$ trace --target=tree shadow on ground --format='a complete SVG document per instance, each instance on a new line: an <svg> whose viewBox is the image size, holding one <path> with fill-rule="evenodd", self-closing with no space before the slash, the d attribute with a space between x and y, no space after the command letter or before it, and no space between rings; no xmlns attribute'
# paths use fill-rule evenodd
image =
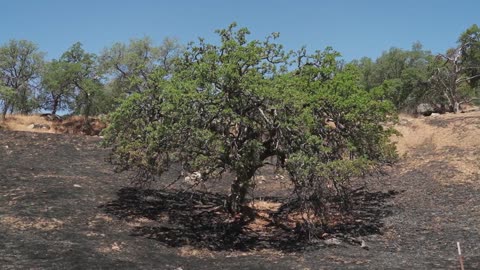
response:
<svg viewBox="0 0 480 270"><path fill-rule="evenodd" d="M274 222L276 216L281 216L280 210L276 211L263 211L268 217L257 215L257 219L263 219L261 230L250 229L247 222L232 218L224 208L226 196L222 194L195 191L189 192L174 190L156 190L127 187L118 190L118 199L101 206L105 212L129 223L132 227L131 235L150 238L161 242L171 247L191 246L197 248L203 248L214 251L243 251L263 249L275 249L289 252L293 252L309 248L322 247L322 241L309 241L294 228L287 228L279 222ZM324 232L331 236L340 236L347 240L355 237L381 233L382 219L392 213L386 201L397 193L392 190L386 193L361 191L353 195L353 208L350 212L349 221L324 228ZM273 197L261 198L266 202L278 203L285 202L285 198Z"/></svg>

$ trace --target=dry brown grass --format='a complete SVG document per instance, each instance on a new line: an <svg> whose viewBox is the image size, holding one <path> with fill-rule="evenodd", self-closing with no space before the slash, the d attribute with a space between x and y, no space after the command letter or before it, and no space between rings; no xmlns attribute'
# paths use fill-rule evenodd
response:
<svg viewBox="0 0 480 270"><path fill-rule="evenodd" d="M7 115L5 121L0 122L0 127L13 131L21 131L43 133L77 134L98 135L106 126L106 124L96 118L89 118L91 129L87 131L84 130L84 117L80 116L72 116L62 121L51 121L46 119L40 115L21 115L15 114L13 115ZM32 124L49 126L49 129L39 128L32 129L30 125Z"/></svg>
<svg viewBox="0 0 480 270"><path fill-rule="evenodd" d="M101 253L107 254L111 253L115 253L123 251L125 244L122 242L119 243L115 242L114 243L107 245L102 246L97 248L96 250Z"/></svg>
<svg viewBox="0 0 480 270"><path fill-rule="evenodd" d="M429 146L435 149L440 149L448 147L456 147L464 149L480 147L480 115L480 111L474 111L474 112L454 114L449 114L415 118L410 116L404 115L400 115L400 124L395 127L403 135L394 139L397 143L397 148L400 155L408 154L410 152L414 152L420 148Z"/></svg>
<svg viewBox="0 0 480 270"><path fill-rule="evenodd" d="M52 126L52 122L45 119L39 115L7 115L5 121L0 124L8 130L17 131L37 132L42 133L56 133L55 129ZM52 128L48 129L32 129L28 127L32 124L38 124L47 125Z"/></svg>
<svg viewBox="0 0 480 270"><path fill-rule="evenodd" d="M261 200L254 200L256 201L252 201L249 205L249 207L256 209L258 211L268 211L275 212L279 209L282 204L278 202L274 202Z"/></svg>
<svg viewBox="0 0 480 270"><path fill-rule="evenodd" d="M183 246L178 249L178 255L182 257L190 257L209 258L213 258L215 257L213 252L207 249L201 248L197 248L190 246Z"/></svg>
<svg viewBox="0 0 480 270"><path fill-rule="evenodd" d="M56 132L61 133L74 134L85 133L88 135L98 135L105 127L106 129L106 124L102 122L96 118L90 118L90 122L91 130L86 132L83 130L85 121L84 117L78 116L71 116L55 126Z"/></svg>
<svg viewBox="0 0 480 270"><path fill-rule="evenodd" d="M138 217L128 221L126 223L128 226L133 227L151 226L155 226L159 224L160 223L168 223L170 219L168 215L166 214L160 214L157 218L157 220L153 220L148 218L142 217Z"/></svg>
<svg viewBox="0 0 480 270"><path fill-rule="evenodd" d="M87 221L87 224L89 228L95 227L99 225L107 223L111 223L113 222L113 218L107 215L103 214L97 214L94 218Z"/></svg>
<svg viewBox="0 0 480 270"><path fill-rule="evenodd" d="M446 184L456 182L467 182L478 181L480 178L480 158L479 154L480 144L480 111L476 110L467 113L449 114L415 118L403 115L400 118L400 123L396 128L403 136L394 138L397 143L397 148L400 155L403 159L403 163L402 170L405 172L432 162L441 162L450 171L455 170L451 175L439 170L435 177L438 181Z"/></svg>
<svg viewBox="0 0 480 270"><path fill-rule="evenodd" d="M52 218L54 219L36 218L25 218L5 215L5 216L0 217L0 224L4 225L12 229L21 231L26 230L33 229L43 231L50 231L58 229L62 227L64 223L58 219Z"/></svg>

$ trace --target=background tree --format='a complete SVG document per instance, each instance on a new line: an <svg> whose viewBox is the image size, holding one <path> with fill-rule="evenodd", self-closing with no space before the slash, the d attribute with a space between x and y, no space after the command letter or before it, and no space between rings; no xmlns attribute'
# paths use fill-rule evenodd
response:
<svg viewBox="0 0 480 270"><path fill-rule="evenodd" d="M180 163L185 171L201 173L198 182L219 179L225 171L235 174L226 208L233 214L248 213L247 196L255 184L255 173L273 157L278 161L278 167L287 171L295 187L295 193L303 211L313 212L316 217L326 217L327 213L324 208L334 196L347 194L349 179L367 172L376 164L391 160L393 151L387 140L392 130L385 129L382 124L392 120L393 108L389 102L376 100L359 86L359 74L352 65L340 71L335 60L339 54L331 49L308 56L304 50L294 54L286 53L280 44L274 42L279 34L274 34L263 41L247 41L249 30L232 25L227 29L217 31L221 39L220 45L208 44L201 38L198 44L190 44L181 59L176 62L176 71L171 78L165 80L165 72L159 72L152 77L149 89L130 96L111 117L111 124L105 132L105 143L113 147L111 161L121 169L137 169L144 178L160 176L174 164ZM291 70L291 62L297 62L297 70ZM327 120L335 122L336 128L326 124Z"/></svg>
<svg viewBox="0 0 480 270"><path fill-rule="evenodd" d="M358 67L361 72L361 77L360 75L361 82L363 87L368 90L380 85L376 78L374 78L376 71L376 66L372 59L368 57L363 57L359 60L355 60L351 62Z"/></svg>
<svg viewBox="0 0 480 270"><path fill-rule="evenodd" d="M0 104L3 109L4 114L2 114L2 118L3 122L5 120L6 112L5 108L7 108L7 110L10 103L11 105L14 101L15 97L15 92L12 88L5 86L0 80Z"/></svg>
<svg viewBox="0 0 480 270"><path fill-rule="evenodd" d="M26 114L31 112L39 107L38 101L36 99L36 91L38 90L39 74L43 64L43 53L39 51L37 46L32 42L24 40L12 40L0 47L0 78L5 86L9 87L15 91L15 95L13 99L7 100L3 100L2 116L4 119L8 110L15 111Z"/></svg>
<svg viewBox="0 0 480 270"><path fill-rule="evenodd" d="M411 50L404 50L396 48L392 48L388 51L383 53L374 63L368 58L363 58L359 61L352 61L361 70L361 82L367 90L374 91L377 96L381 95L386 99L391 100L398 110L405 110L410 111L420 103L425 102L436 103L428 93L430 88L429 81L433 71L433 67L434 57L430 51L425 51L420 43L418 42L413 44Z"/></svg>
<svg viewBox="0 0 480 270"><path fill-rule="evenodd" d="M480 93L479 83L480 79L480 29L474 25L462 33L458 41L459 45L454 49L448 50L446 54L439 54L437 57L437 65L434 73L431 78L432 88L444 97L447 101L453 112L459 112L461 104L470 102L478 97Z"/></svg>
<svg viewBox="0 0 480 270"><path fill-rule="evenodd" d="M105 106L112 103L108 100L112 98L103 91L102 76L100 72L96 54L86 52L82 47L82 43L75 43L72 47L63 54L60 61L67 63L69 66L69 73L71 76L74 94L75 95L74 106L74 112L83 115L85 119L85 128L88 128L88 117L95 114L108 112L112 107Z"/></svg>
<svg viewBox="0 0 480 270"><path fill-rule="evenodd" d="M467 81L472 89L478 89L480 82L480 28L475 24L474 24L464 32L461 35L458 42L461 46L462 60L462 64L465 70L465 74L468 79Z"/></svg>
<svg viewBox="0 0 480 270"><path fill-rule="evenodd" d="M169 38L164 39L163 43L159 46L155 46L150 38L146 37L142 39L132 39L129 44L120 43L116 43L110 48L105 49L100 56L100 65L104 72L108 74L111 78L110 84L112 89L117 91L119 97L123 98L127 95L136 92L141 92L147 88L149 75L158 67L170 72L173 68L173 59L179 55L181 48L177 40Z"/></svg>
<svg viewBox="0 0 480 270"><path fill-rule="evenodd" d="M42 74L42 100L44 100L43 109L51 109L51 113L55 115L58 110L64 110L71 109L75 96L74 92L77 75L74 64L66 61L53 60L46 64Z"/></svg>

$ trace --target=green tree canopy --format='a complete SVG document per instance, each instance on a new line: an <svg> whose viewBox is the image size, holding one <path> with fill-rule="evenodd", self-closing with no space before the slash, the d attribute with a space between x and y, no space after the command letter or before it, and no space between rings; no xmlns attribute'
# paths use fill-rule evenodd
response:
<svg viewBox="0 0 480 270"><path fill-rule="evenodd" d="M73 102L75 99L75 95L74 91L75 87L75 82L77 78L77 71L73 63L70 63L66 61L57 60L53 60L50 62L46 63L42 73L42 99L44 103L43 105L44 109L51 109L51 114L56 114L58 110L65 110L73 108Z"/></svg>
<svg viewBox="0 0 480 270"><path fill-rule="evenodd" d="M336 61L339 54L331 49L309 55L303 49L295 53L286 53L281 44L276 43L276 33L261 41L248 39L249 31L245 28L237 29L234 23L229 28L217 31L222 43L217 45L208 43L203 40L189 45L184 54L176 63L177 69L171 78L165 78L165 72L158 71L150 77L148 90L130 96L111 117L111 124L105 132L105 143L113 147L111 159L120 169L136 169L144 176L160 176L174 164L181 164L184 170L190 173L197 172L200 176L198 181L207 181L220 178L225 171L235 175L226 207L232 214L247 212L246 196L255 184L254 176L272 157L278 161L278 167L287 171L295 187L296 194L304 211L314 211L318 217L325 215L323 208L331 197L346 193L349 178L364 174L377 164L390 161L394 156L388 137L392 131L382 125L395 119L391 102L379 100L359 86L359 72L353 65L340 69Z"/></svg>
<svg viewBox="0 0 480 270"><path fill-rule="evenodd" d="M462 64L465 68L465 73L468 78L468 82L471 88L478 88L480 83L480 28L475 24L460 35L458 42L461 46L463 59L462 60Z"/></svg>
<svg viewBox="0 0 480 270"><path fill-rule="evenodd" d="M23 40L10 40L8 43L0 47L0 79L4 85L15 91L15 96L11 99L7 100L3 100L3 107L2 114L3 119L8 110L17 111L21 113L28 113L38 108L39 105L36 99L36 92L38 89L38 81L40 72L43 65L43 60L44 54L38 50L38 46L29 41Z"/></svg>
<svg viewBox="0 0 480 270"><path fill-rule="evenodd" d="M434 58L430 51L425 51L420 43L418 42L413 44L411 50L404 50L397 48L392 48L388 51L384 52L375 62L368 58L363 58L358 61L352 62L361 70L361 84L368 90L374 91L378 96L383 90L383 97L391 101L400 110L410 110L420 103L425 102L436 102L431 99L429 81L434 68L432 65Z"/></svg>
<svg viewBox="0 0 480 270"><path fill-rule="evenodd" d="M11 104L14 102L15 98L15 94L16 94L15 90L11 88L6 86L0 81L0 104L1 106L4 110L5 114L2 115L2 120L5 120L6 109L8 109L9 104Z"/></svg>
<svg viewBox="0 0 480 270"><path fill-rule="evenodd" d="M65 63L68 67L69 80L73 88L75 99L73 103L75 113L82 114L86 118L91 115L108 112L111 108L112 101L110 96L104 91L104 87L102 81L102 74L99 68L98 58L95 54L86 52L82 47L81 43L77 42L68 50L64 53L60 59L61 62Z"/></svg>
<svg viewBox="0 0 480 270"><path fill-rule="evenodd" d="M118 96L123 98L126 94L130 94L136 92L140 92L147 88L148 78L156 68L162 68L163 70L170 71L173 69L173 60L180 54L181 47L177 40L170 38L166 38L160 46L155 46L150 38L146 37L142 39L132 39L129 44L119 43L115 43L112 47L104 49L99 58L102 70L112 78L111 83L111 88L118 92Z"/></svg>

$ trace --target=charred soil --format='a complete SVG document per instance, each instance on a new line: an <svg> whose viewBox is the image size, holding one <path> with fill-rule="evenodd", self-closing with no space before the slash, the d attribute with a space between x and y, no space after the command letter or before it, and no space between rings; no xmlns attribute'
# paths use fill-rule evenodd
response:
<svg viewBox="0 0 480 270"><path fill-rule="evenodd" d="M258 177L252 205L259 211L255 218L243 224L236 222L225 213L222 207L229 183L213 183L197 192L160 188L172 182L168 178L147 189L131 187L129 174L116 174L106 160L109 151L99 146L100 138L96 137L0 130L0 269L319 269L458 269L456 242L460 242L463 249L466 269L480 269L480 112L466 114L444 115L434 118L402 118L398 129L405 136L397 138L402 160L392 168L386 168L387 174L366 179L367 187L354 193L354 206L349 219L333 223L326 229L323 238L307 242L292 230L295 226L275 221L282 213L282 204L289 191L288 181L267 169Z"/></svg>

